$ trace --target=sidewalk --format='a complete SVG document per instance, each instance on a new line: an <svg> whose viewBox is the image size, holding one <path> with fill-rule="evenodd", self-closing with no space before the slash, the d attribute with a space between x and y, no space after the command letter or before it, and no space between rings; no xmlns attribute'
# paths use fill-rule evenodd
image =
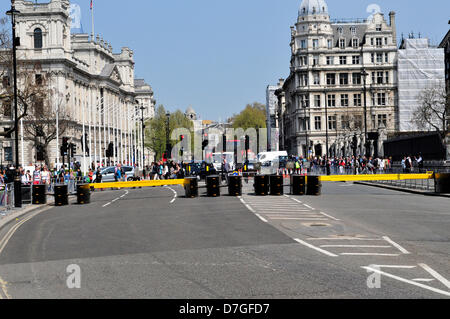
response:
<svg viewBox="0 0 450 319"><path fill-rule="evenodd" d="M16 209L16 208L11 209L13 210L5 211L1 211L0 214L0 229L7 224L16 219L33 211L48 207L48 205L34 205L28 204L30 205L25 205L21 208Z"/></svg>
<svg viewBox="0 0 450 319"><path fill-rule="evenodd" d="M423 190L413 189L383 184L379 184L367 182L354 182L354 184L364 185L369 186L387 189L404 192L423 195L428 196L432 196L445 197L450 198L450 194L439 194L432 192Z"/></svg>

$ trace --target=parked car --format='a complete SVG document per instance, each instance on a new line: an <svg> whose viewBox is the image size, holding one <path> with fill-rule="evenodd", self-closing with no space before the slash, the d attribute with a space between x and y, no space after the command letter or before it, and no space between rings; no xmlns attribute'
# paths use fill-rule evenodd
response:
<svg viewBox="0 0 450 319"><path fill-rule="evenodd" d="M115 167L113 166L111 167L107 167L101 170L102 178L102 182L115 182L115 176L114 178L115 172ZM122 166L123 170L125 174L125 181L130 181L134 180L135 176L135 171L134 167L128 166Z"/></svg>

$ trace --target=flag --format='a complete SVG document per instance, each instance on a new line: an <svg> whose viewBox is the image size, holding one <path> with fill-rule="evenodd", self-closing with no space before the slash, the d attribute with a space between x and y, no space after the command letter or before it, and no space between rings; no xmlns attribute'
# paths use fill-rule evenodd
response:
<svg viewBox="0 0 450 319"><path fill-rule="evenodd" d="M90 4L90 8L92 11L93 7L93 0L91 0Z"/></svg>

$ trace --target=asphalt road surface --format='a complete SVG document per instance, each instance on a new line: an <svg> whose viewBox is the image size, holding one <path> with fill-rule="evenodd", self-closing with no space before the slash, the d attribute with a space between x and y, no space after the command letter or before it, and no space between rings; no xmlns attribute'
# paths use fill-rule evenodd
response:
<svg viewBox="0 0 450 319"><path fill-rule="evenodd" d="M230 197L185 199L181 186L106 191L93 194L91 204L83 206L51 207L24 217L0 230L0 298L290 298L450 298L450 199L410 194L349 183L328 183L324 187L321 197L302 196L254 197L251 185L245 185L243 197Z"/></svg>

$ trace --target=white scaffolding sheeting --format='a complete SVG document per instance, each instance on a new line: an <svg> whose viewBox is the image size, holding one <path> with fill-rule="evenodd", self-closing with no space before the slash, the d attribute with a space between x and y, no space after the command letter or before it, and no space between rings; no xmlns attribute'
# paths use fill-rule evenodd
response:
<svg viewBox="0 0 450 319"><path fill-rule="evenodd" d="M412 118L420 103L418 97L424 89L441 86L445 86L445 60L444 49L440 48L430 47L428 39L405 39L401 48L398 52L398 95L399 101L398 118L400 131L419 131L417 125L413 123Z"/></svg>

